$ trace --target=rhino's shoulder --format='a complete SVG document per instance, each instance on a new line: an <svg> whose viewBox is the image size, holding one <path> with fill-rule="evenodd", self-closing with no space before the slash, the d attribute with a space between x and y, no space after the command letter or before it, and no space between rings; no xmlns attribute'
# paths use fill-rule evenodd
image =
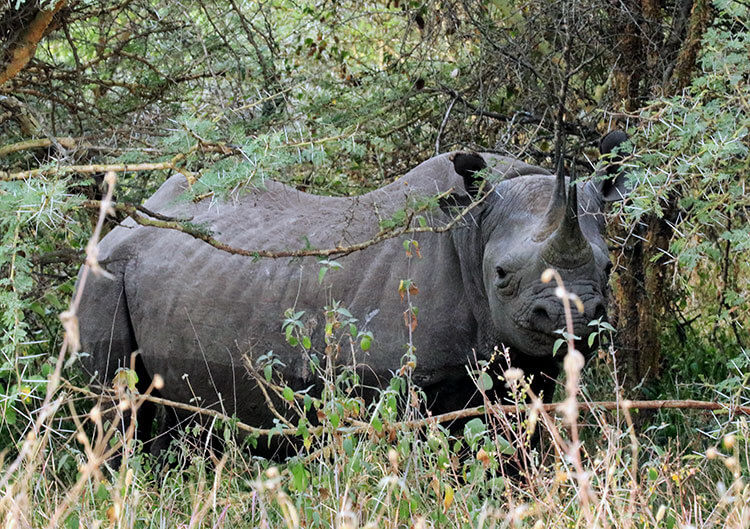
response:
<svg viewBox="0 0 750 529"><path fill-rule="evenodd" d="M375 201L381 201L403 203L405 196L415 197L426 196L432 196L444 193L450 190L461 190L464 186L462 177L456 173L452 157L459 151L455 151L442 154L426 160L392 183L363 196ZM491 181L500 181L528 175L551 175L549 171L540 167L527 164L518 160L493 153L479 153L487 164L488 176Z"/></svg>

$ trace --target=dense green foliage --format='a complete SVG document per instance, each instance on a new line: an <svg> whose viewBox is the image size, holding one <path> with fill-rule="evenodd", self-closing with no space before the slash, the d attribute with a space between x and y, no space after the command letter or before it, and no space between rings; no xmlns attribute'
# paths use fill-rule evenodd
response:
<svg viewBox="0 0 750 529"><path fill-rule="evenodd" d="M748 184L750 137L750 11L738 0L627 2L615 7L592 1L373 1L163 2L145 1L66 1L39 43L30 62L0 88L0 460L0 519L9 527L117 525L128 527L176 526L403 527L449 526L588 527L593 515L600 527L748 527L748 423L729 414L674 411L635 415L640 435L629 429L631 418L598 410L583 430L582 468L591 476L590 506L580 499L589 494L569 454L570 424L521 412L504 420L492 415L470 420L461 439L441 427L392 429L391 425L421 418L420 394L409 378L412 357L372 403L361 403L354 373L319 371L327 391L318 399L293 392L274 377L272 355L256 368L290 405L319 411L320 426L296 421L300 454L277 470L270 462L250 458L250 443L267 441L263 434L238 442L236 422L224 420L194 426L171 447L165 467L91 408L94 402L62 329L60 314L66 311L106 187L102 179L107 168L117 171L116 203L138 205L175 169L194 177L193 195L225 195L272 178L314 193L352 196L388 182L435 153L464 148L499 152L589 178L599 135L616 126L627 127L636 154L625 163L632 172L633 193L611 211L615 298L621 303L651 302L659 345L654 362L663 376L621 369L636 352L616 348L632 330L621 306L619 332L584 373L583 396L601 401L642 394L658 398L697 398L747 406L750 401L750 234ZM3 70L39 11L38 2L23 0L0 7ZM376 337L359 334L345 307L320 307L340 340L353 340L364 350ZM288 307L278 307L279 325L293 346L309 349ZM119 471L105 467L99 457L111 441L128 445ZM225 440L224 457L212 455L200 433L211 427ZM538 421L546 449L530 447L527 426ZM625 286L628 277L645 288L646 299L633 299ZM335 262L322 262L321 281L336 281ZM127 379L115 399L139 403ZM130 213L120 208L104 222L105 232ZM628 267L634 251L645 256L642 274ZM508 479L508 457L521 472L522 479ZM411 295L407 277L400 285L385 285Z"/></svg>
<svg viewBox="0 0 750 529"><path fill-rule="evenodd" d="M669 290L670 317L663 329L668 346L670 370L679 374L680 382L707 382L711 386L720 382L723 393L730 390L722 383L736 371L746 369L749 321L748 300L750 248L747 184L750 143L750 85L750 66L746 53L750 44L747 8L725 1L717 14L715 25L706 32L700 67L689 88L679 95L654 101L642 110L635 178L640 183L629 201L623 205L625 222L636 227L652 212L669 226L667 245L659 250L664 256L657 262L671 275L664 281Z"/></svg>

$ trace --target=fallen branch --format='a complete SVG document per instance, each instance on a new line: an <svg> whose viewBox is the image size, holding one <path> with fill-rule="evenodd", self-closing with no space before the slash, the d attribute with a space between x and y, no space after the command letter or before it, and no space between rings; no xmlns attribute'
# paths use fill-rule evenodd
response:
<svg viewBox="0 0 750 529"><path fill-rule="evenodd" d="M579 408L588 411L600 410L617 411L634 410L687 409L709 411L722 411L750 416L750 406L739 406L713 402L693 400L659 400L637 401L614 401L579 402ZM488 407L482 406L459 410L417 420L396 422L382 426L384 431L412 430L466 418L482 416L488 413L503 415L510 415L531 410L533 406L529 404L511 405L492 405ZM266 435L272 437L276 435L287 437L295 437L300 435L297 428L260 428L251 426L221 412L150 395L140 395L139 399L228 422L235 425L237 429L258 436ZM360 424L353 426L343 426L333 430L339 434L377 434L371 424ZM95 398L100 398L104 395L66 383L70 390ZM550 413L560 413L561 403L542 404L540 411ZM315 427L307 427L306 431L311 435L320 435L325 431L324 425Z"/></svg>
<svg viewBox="0 0 750 529"><path fill-rule="evenodd" d="M691 400L659 400L637 401L621 400L623 401L604 401L582 402L578 403L579 408L586 411L603 410L611 411L630 410L691 409L709 411L727 411L740 414L750 415L750 406L742 406L730 405L714 402ZM488 411L500 415L511 414L528 411L533 407L529 404L521 404L517 405L492 405L488 408L484 406L459 410L420 420L396 423L391 427L398 428L416 428L432 423L441 423L484 415ZM560 413L560 408L563 403L550 403L541 405L540 411L550 413Z"/></svg>

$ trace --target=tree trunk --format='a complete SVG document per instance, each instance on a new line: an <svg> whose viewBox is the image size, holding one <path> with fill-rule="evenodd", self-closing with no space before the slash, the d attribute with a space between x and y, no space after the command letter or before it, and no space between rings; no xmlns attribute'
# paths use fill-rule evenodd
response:
<svg viewBox="0 0 750 529"><path fill-rule="evenodd" d="M618 358L625 376L624 387L629 390L660 374L661 351L660 336L663 330L661 326L669 299L667 279L669 268L665 263L669 242L671 234L665 220L651 216L646 226L640 225L631 231L630 226L614 223L610 229L610 236L622 244L622 252L614 258L617 265L615 279L613 283L613 299L612 316L618 330L616 342Z"/></svg>
<svg viewBox="0 0 750 529"><path fill-rule="evenodd" d="M673 82L675 91L679 91L689 85L693 75L697 62L698 55L702 44L703 36L713 20L714 14L714 10L710 0L695 0L690 16L688 32L686 39L681 48L678 56L673 74Z"/></svg>
<svg viewBox="0 0 750 529"><path fill-rule="evenodd" d="M666 257L672 231L667 221L674 219L677 209L673 199L662 206L663 218L650 214L641 219L641 224L634 226L623 223L612 223L609 235L622 246L622 251L617 261L618 266L613 288L614 296L613 318L617 324L618 334L616 345L626 377L625 387L631 389L659 375L661 352L659 337L662 332L661 323L669 305L670 296L668 278L673 265L667 263ZM623 27L618 74L623 79L617 87L626 110L636 110L640 104L645 82L639 87L637 83L646 80L649 73L643 70L644 66L650 66L643 40L653 40L655 34L649 33L649 39L644 39L642 31L656 28L657 4L650 0L644 0L640 3L630 0L625 3L626 16ZM689 85L694 73L703 36L713 19L713 9L710 0L695 0L692 5L687 35L681 46L673 74L673 87L678 91ZM647 24L642 15L649 19Z"/></svg>
<svg viewBox="0 0 750 529"><path fill-rule="evenodd" d="M644 99L641 87L646 65L642 33L643 15L640 0L624 0L611 11L615 33L620 36L617 46L618 59L614 70L613 85L614 91L626 110L630 111L639 108Z"/></svg>

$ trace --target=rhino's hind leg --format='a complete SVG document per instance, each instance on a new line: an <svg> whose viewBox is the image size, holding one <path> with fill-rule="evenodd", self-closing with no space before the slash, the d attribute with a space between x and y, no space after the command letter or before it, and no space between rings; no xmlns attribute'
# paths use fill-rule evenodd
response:
<svg viewBox="0 0 750 529"><path fill-rule="evenodd" d="M104 386L110 384L119 368L130 367L131 354L137 350L138 346L129 313L123 278L122 266L113 271L114 279L90 274L81 294L78 315L82 351L87 354L82 359L83 367Z"/></svg>
<svg viewBox="0 0 750 529"><path fill-rule="evenodd" d="M168 406L162 406L148 400L143 400L137 412L136 439L143 443L143 452L156 456L161 457L174 438L179 424L174 410ZM140 352L135 355L133 366L138 379L136 386L139 394L143 395L147 394L159 398L164 398L157 388L153 387L153 380L145 366Z"/></svg>
<svg viewBox="0 0 750 529"><path fill-rule="evenodd" d="M154 439L152 431L154 421L156 417L157 406L153 401L145 400L141 402L136 415L136 439L142 442L144 452L150 452ZM148 373L143 362L141 353L135 353L134 365L134 369L138 379L135 387L140 395L148 394L158 397L160 396L158 390L152 387L152 378Z"/></svg>
<svg viewBox="0 0 750 529"><path fill-rule="evenodd" d="M142 395L150 391L152 395L159 396L158 391L152 387L152 378L146 368L136 340L123 281L126 263L118 262L109 266L114 279L89 274L87 282L82 293L79 308L79 324L82 349L88 355L83 358L83 367L104 386L109 386L121 368L132 368L137 376L136 390ZM136 414L136 439L144 443L144 450L150 451L153 440L152 428L156 415L156 404L145 399L140 405ZM123 432L127 431L132 417L128 413L122 422Z"/></svg>

